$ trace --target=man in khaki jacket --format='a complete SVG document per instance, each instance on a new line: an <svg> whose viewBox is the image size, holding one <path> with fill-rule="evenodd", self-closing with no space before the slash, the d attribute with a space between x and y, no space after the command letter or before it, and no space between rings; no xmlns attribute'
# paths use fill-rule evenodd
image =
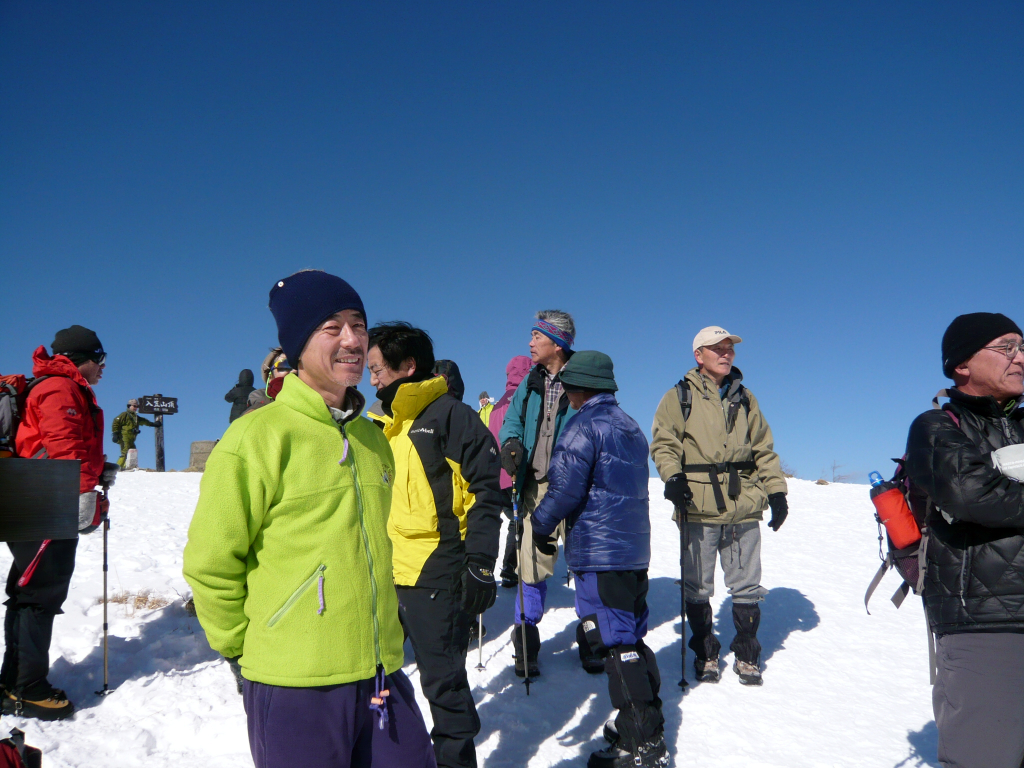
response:
<svg viewBox="0 0 1024 768"><path fill-rule="evenodd" d="M718 682L720 644L713 631L713 616L709 601L713 594L716 559L721 558L726 584L733 599L733 617L737 634L730 648L735 654L734 670L744 685L761 685L757 633L760 617L759 603L768 592L760 584L760 522L763 510L770 505L772 515L768 526L777 531L788 515L787 487L773 443L772 433L752 393L742 385L742 373L733 366L736 345L743 340L717 326L703 328L692 342L696 366L662 398L655 415L652 430L651 455L665 484L665 497L676 505L675 519L682 524L681 510L685 510L687 544L684 557L686 613L692 635L689 644L696 654L695 669L699 682Z"/></svg>

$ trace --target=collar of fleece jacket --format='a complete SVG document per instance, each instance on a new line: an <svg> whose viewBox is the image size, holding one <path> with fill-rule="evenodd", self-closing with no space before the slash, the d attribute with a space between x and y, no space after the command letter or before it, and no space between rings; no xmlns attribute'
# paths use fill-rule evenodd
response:
<svg viewBox="0 0 1024 768"><path fill-rule="evenodd" d="M336 424L322 396L294 375L289 375L282 378L282 388L280 394L276 397L275 402L280 402L295 410L321 422L332 425ZM342 410L351 411L350 420L361 413L365 405L365 398L353 387L347 387L344 403Z"/></svg>

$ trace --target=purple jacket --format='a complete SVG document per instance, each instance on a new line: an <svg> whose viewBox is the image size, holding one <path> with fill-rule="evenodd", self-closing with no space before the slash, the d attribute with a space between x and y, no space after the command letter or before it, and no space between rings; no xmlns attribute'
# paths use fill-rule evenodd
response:
<svg viewBox="0 0 1024 768"><path fill-rule="evenodd" d="M531 358L527 356L516 356L511 359L506 368L507 381L505 392L495 405L489 417L489 429L497 441L499 432L513 395L521 382L528 374L533 364ZM500 476L500 488L505 489L512 487L512 478L502 469Z"/></svg>

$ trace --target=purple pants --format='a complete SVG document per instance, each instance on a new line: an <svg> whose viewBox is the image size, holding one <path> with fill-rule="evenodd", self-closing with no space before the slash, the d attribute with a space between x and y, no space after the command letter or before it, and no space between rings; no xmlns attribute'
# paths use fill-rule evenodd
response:
<svg viewBox="0 0 1024 768"><path fill-rule="evenodd" d="M417 704L411 684L403 672L399 670L387 677L387 718L381 729L381 718L371 707L371 700L375 695L375 681L371 679L343 685L307 688L275 686L245 680L243 700L247 718L250 747L256 768L291 768L295 766L315 766L319 768L436 768L433 747Z"/></svg>

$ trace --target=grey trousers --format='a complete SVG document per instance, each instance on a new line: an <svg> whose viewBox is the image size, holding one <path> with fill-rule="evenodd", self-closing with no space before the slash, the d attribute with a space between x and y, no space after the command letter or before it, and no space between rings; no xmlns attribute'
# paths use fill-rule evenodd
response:
<svg viewBox="0 0 1024 768"><path fill-rule="evenodd" d="M943 768L1020 768L1024 759L1024 633L972 633L939 635L936 643L937 677L932 694L934 715L938 731L938 759Z"/></svg>
<svg viewBox="0 0 1024 768"><path fill-rule="evenodd" d="M685 600L691 603L707 603L714 594L714 579L716 563L720 556L726 585L735 603L753 603L762 600L768 591L760 585L761 573L759 520L733 525L708 525L698 522L687 522L688 546L684 560L685 576Z"/></svg>

